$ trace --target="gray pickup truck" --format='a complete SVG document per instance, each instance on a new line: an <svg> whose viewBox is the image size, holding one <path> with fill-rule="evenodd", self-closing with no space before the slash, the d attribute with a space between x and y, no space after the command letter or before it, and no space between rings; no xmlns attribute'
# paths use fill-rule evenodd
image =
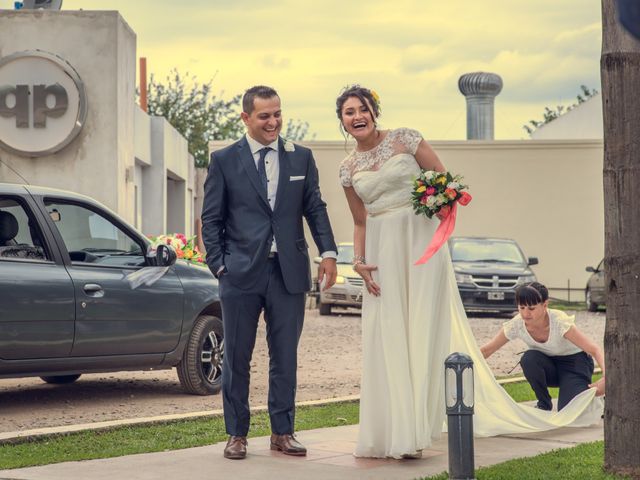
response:
<svg viewBox="0 0 640 480"><path fill-rule="evenodd" d="M165 245L152 250L148 239L105 207L88 197L54 189L0 183L0 378L40 376L47 383L72 383L84 373L176 368L181 385L189 393L208 396L220 390L224 347L218 284L208 269L176 259L175 251ZM141 275L150 280L139 285L130 279Z"/></svg>

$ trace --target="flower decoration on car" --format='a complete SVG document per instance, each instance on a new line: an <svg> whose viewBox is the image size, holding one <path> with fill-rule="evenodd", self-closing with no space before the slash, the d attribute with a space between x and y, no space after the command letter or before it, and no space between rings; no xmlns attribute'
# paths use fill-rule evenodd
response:
<svg viewBox="0 0 640 480"><path fill-rule="evenodd" d="M187 237L183 234L179 233L175 233L172 235L165 234L154 237L149 237L153 247L163 244L172 246L176 252L177 258L187 261L194 264L202 265L202 266L206 265L204 256L200 251L195 242L195 236Z"/></svg>

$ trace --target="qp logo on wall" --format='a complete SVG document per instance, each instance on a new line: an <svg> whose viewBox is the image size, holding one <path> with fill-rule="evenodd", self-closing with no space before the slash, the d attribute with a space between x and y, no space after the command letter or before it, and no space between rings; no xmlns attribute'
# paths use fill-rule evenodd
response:
<svg viewBox="0 0 640 480"><path fill-rule="evenodd" d="M58 152L66 146L78 135L84 124L87 112L87 102L84 86L78 74L70 64L56 55L38 50L17 53L0 58L0 148L19 155L33 157L48 155Z"/></svg>

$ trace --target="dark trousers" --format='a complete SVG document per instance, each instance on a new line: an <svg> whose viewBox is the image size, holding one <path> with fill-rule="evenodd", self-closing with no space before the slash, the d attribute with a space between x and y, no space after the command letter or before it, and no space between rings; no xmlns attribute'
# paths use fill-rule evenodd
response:
<svg viewBox="0 0 640 480"><path fill-rule="evenodd" d="M223 275L220 279L220 292L224 330L224 363L222 375L223 408L226 430L229 435L246 436L249 430L250 418L249 397L250 363L255 344L259 315L264 309L269 357L269 384L268 405L272 432L276 434L294 433L294 424L297 360L297 348L304 321L304 294L291 294L286 291L277 258L270 259L258 281L250 290L244 290L230 283Z"/></svg>
<svg viewBox="0 0 640 480"><path fill-rule="evenodd" d="M547 387L559 387L558 404L558 411L563 408L577 395L583 391L588 389L594 369L594 363L592 357L584 352L563 356L549 356L537 350L528 350L523 355L520 362L525 377L531 386L538 400L538 408L545 410L552 410L552 401Z"/></svg>

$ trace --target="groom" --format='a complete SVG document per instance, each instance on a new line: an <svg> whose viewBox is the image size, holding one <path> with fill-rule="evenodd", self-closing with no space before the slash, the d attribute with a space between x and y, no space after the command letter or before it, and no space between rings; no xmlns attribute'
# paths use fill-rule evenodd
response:
<svg viewBox="0 0 640 480"><path fill-rule="evenodd" d="M245 459L250 418L249 397L250 362L255 342L259 315L264 310L270 359L268 404L271 426L271 449L290 455L306 455L306 449L293 437L297 362L297 347L303 324L306 291L311 287L309 261L302 220L304 216L323 259L318 269L318 282L325 280L327 289L335 282L337 249L324 202L321 197L316 166L310 150L279 138L282 125L280 98L273 88L255 85L243 95L241 117L247 129L247 135L226 148L213 152L206 181L202 220L202 230L207 264L219 281L224 329L224 366L222 376L222 389L225 424L229 438L223 454L228 459Z"/></svg>

